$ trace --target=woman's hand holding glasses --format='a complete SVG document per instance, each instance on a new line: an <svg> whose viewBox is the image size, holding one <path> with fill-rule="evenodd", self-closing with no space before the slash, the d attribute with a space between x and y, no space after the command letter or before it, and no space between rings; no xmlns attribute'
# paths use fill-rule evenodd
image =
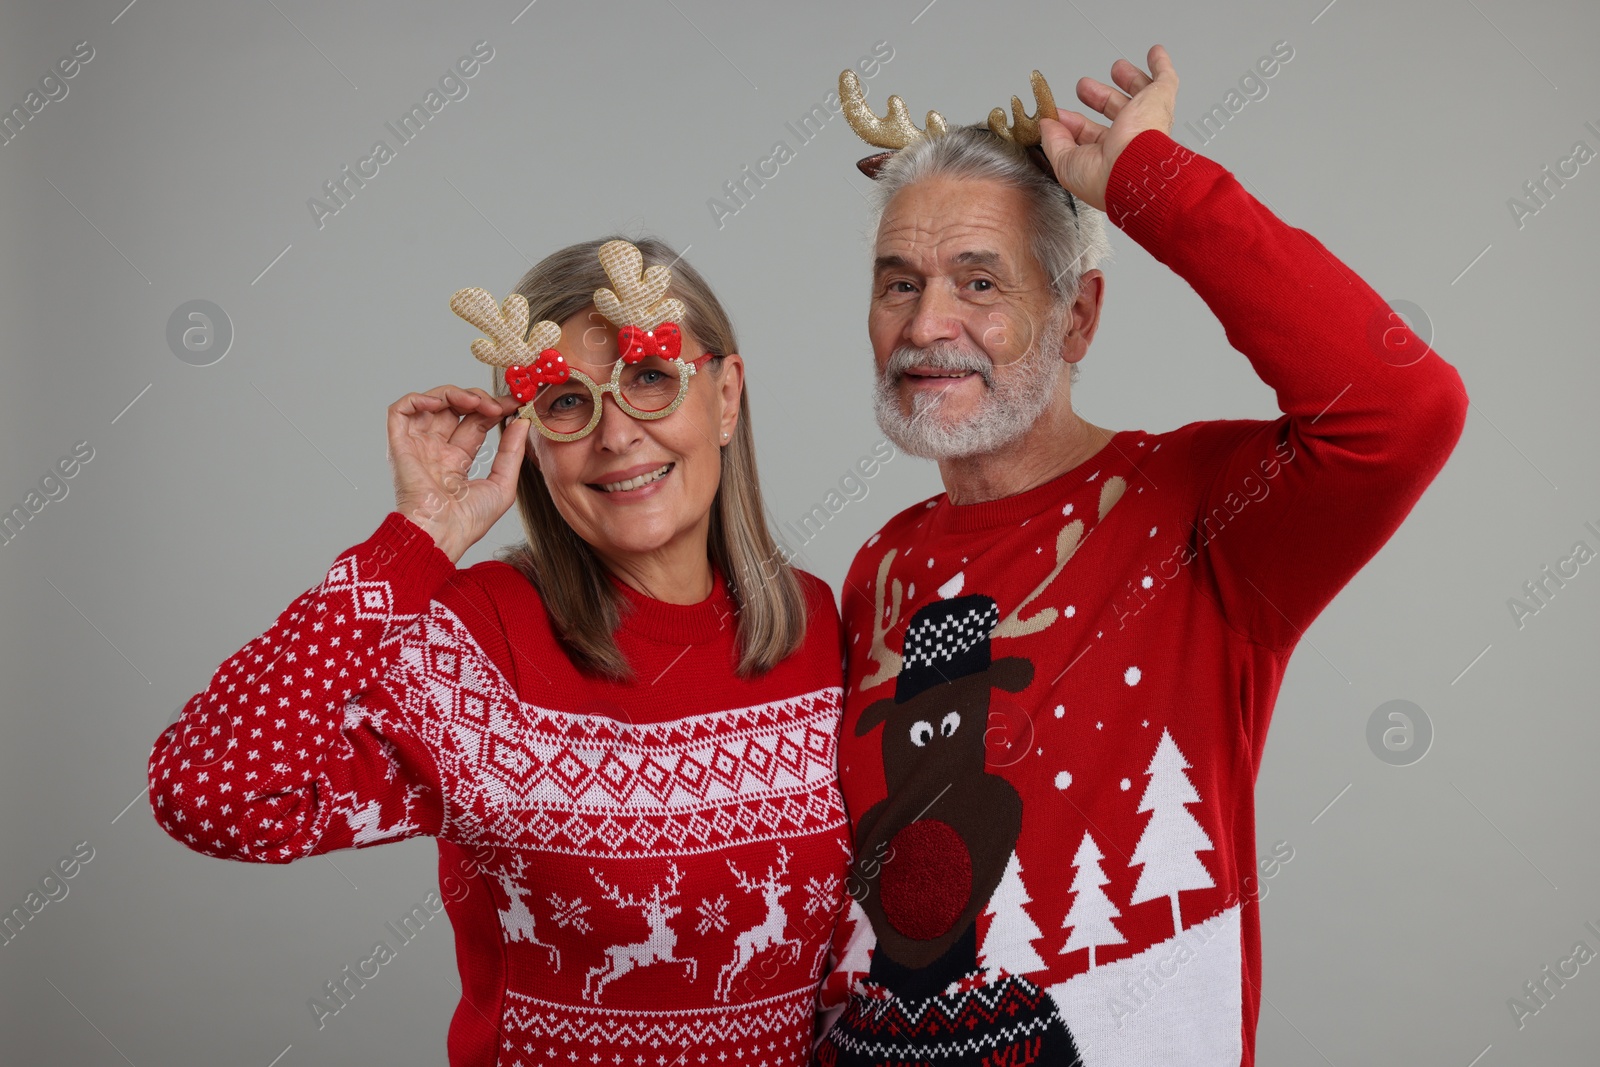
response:
<svg viewBox="0 0 1600 1067"><path fill-rule="evenodd" d="M397 510L430 534L441 551L455 562L493 526L512 504L527 443L529 424L523 419L503 420L521 406L514 396L495 397L484 389L442 385L421 393L409 393L387 408L388 455L393 475ZM468 475L477 454L491 428L503 424L498 450L486 478L469 480Z"/></svg>

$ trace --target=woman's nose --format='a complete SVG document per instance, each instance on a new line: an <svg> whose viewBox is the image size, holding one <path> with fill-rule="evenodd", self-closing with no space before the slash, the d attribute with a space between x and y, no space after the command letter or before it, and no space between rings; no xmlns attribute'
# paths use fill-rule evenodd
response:
<svg viewBox="0 0 1600 1067"><path fill-rule="evenodd" d="M638 421L622 410L615 396L608 391L602 393L600 403L601 407L599 420L593 433L599 445L613 452L625 452L643 438L643 428Z"/></svg>

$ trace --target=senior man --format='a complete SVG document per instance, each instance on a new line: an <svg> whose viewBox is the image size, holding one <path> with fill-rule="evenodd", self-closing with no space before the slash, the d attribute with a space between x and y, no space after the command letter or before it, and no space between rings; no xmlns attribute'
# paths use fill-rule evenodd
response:
<svg viewBox="0 0 1600 1067"><path fill-rule="evenodd" d="M816 1050L820 1064L1252 1065L1261 982L1254 785L1276 696L1291 652L1315 616L1393 533L1446 460L1463 430L1467 401L1460 377L1319 241L1279 220L1220 166L1170 139L1178 76L1161 45L1147 56L1152 76L1118 59L1108 84L1081 78L1077 96L1111 124L1057 109L1036 74L1037 121L1014 102L1015 123L949 128L935 112L919 131L897 97L879 120L845 76L840 92L857 133L890 151L861 162L881 192L869 317L879 424L900 450L937 461L946 492L897 514L855 557L843 595L849 662L839 770L856 835L850 913L841 925L823 998L828 1028ZM1095 334L1107 282L1095 265L1108 251L1100 213L1194 288L1279 401L1279 419L1198 421L1164 433L1093 426L1072 410L1071 381ZM1292 848L1258 860L1265 870L1291 858Z"/></svg>

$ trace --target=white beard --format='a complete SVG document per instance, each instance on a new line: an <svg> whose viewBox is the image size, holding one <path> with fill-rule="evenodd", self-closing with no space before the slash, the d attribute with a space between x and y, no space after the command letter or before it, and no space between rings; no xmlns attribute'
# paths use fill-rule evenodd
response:
<svg viewBox="0 0 1600 1067"><path fill-rule="evenodd" d="M938 461L992 453L1025 434L1051 404L1058 379L1066 367L1059 355L1070 308L1054 309L1024 356L997 375L995 365L983 355L959 345L943 342L925 349L906 346L896 349L874 385L874 411L879 427L896 447L909 454ZM938 418L944 392L919 393L913 397L911 414L902 414L897 383L904 371L914 366L979 373L988 391L971 414L956 423Z"/></svg>

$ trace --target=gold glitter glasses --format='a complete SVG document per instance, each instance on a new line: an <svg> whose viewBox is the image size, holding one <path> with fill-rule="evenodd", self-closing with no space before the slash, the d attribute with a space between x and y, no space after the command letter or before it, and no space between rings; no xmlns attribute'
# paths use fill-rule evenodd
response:
<svg viewBox="0 0 1600 1067"><path fill-rule="evenodd" d="M672 359L650 356L631 363L619 358L613 365L610 380L601 384L568 364L566 380L542 385L531 403L522 408L522 415L530 415L539 433L554 441L578 440L590 434L600 419L604 393L611 393L621 411L638 420L656 420L671 414L680 406L687 392L690 379L708 359L718 358L718 354L708 352L695 360Z"/></svg>

